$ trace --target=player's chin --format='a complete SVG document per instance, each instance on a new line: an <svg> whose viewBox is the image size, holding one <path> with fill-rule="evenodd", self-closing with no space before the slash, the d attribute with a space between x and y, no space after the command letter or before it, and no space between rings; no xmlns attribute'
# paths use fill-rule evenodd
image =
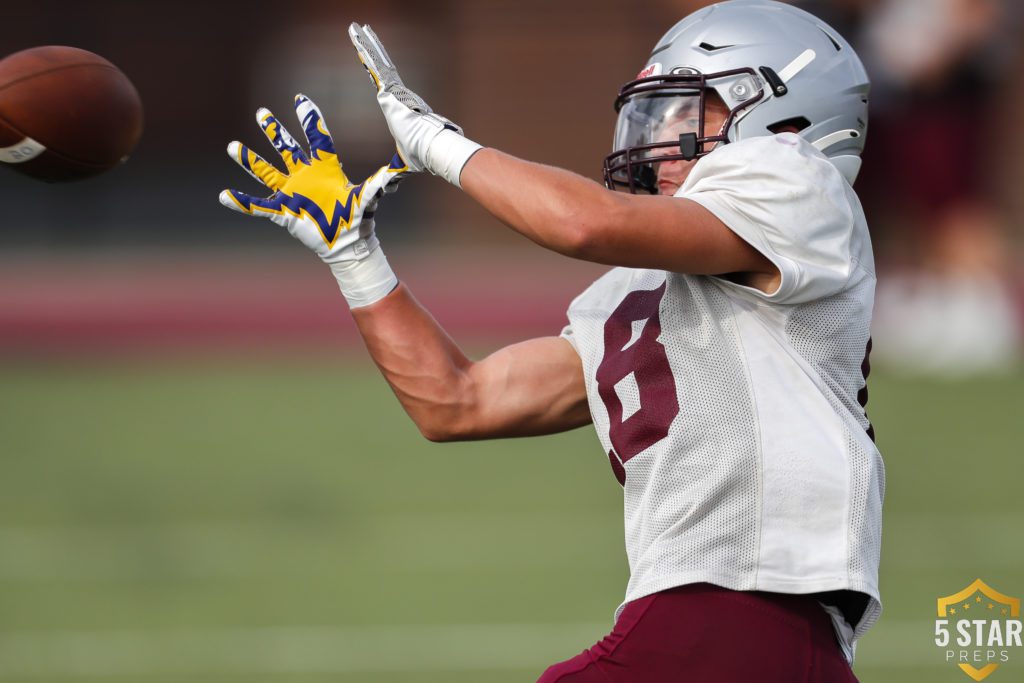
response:
<svg viewBox="0 0 1024 683"><path fill-rule="evenodd" d="M674 196L675 194L681 186L682 182L677 182L666 180L659 180L657 184L657 194L665 196Z"/></svg>

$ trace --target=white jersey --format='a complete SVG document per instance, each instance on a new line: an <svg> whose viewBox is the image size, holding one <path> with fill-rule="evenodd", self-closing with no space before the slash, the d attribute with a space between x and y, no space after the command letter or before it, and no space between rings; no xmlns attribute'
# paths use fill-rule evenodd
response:
<svg viewBox="0 0 1024 683"><path fill-rule="evenodd" d="M864 373L876 277L868 229L857 195L827 158L795 134L782 134L726 144L698 161L677 195L700 203L774 263L782 274L780 288L770 295L717 277L628 268L613 268L571 303L564 335L582 357L591 413L599 439L624 487L626 545L630 570L626 602L679 585L704 581L731 589L806 594L850 589L871 596L863 616L852 630L830 610L850 657L854 640L868 630L880 613L878 582L884 471L861 400L866 398Z"/></svg>

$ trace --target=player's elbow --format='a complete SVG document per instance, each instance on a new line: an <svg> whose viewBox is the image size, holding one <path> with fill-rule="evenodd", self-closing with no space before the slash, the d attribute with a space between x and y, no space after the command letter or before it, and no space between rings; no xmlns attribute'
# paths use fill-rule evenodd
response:
<svg viewBox="0 0 1024 683"><path fill-rule="evenodd" d="M445 443L476 440L487 436L486 432L481 423L467 405L453 410L450 405L445 409L435 411L429 418L417 421L417 426L421 434L426 440L436 443Z"/></svg>
<svg viewBox="0 0 1024 683"><path fill-rule="evenodd" d="M573 216L568 216L567 220L563 223L562 238L559 251L565 255L579 259L586 259L589 253L593 250L594 232L590 224Z"/></svg>
<svg viewBox="0 0 1024 683"><path fill-rule="evenodd" d="M607 262L610 242L609 237L611 230L621 229L621 224L616 223L622 213L622 207L619 199L613 192L606 192L600 201L568 207L562 217L563 253L577 259L599 262Z"/></svg>
<svg viewBox="0 0 1024 683"><path fill-rule="evenodd" d="M446 443L471 440L478 437L475 431L456 421L425 421L416 423L420 433L426 440L436 443Z"/></svg>
<svg viewBox="0 0 1024 683"><path fill-rule="evenodd" d="M421 404L420 409L413 414L414 421L422 436L429 441L439 443L469 440L475 438L476 430L471 394L465 386L452 386L443 392L439 392Z"/></svg>
<svg viewBox="0 0 1024 683"><path fill-rule="evenodd" d="M430 402L418 401L415 406L406 404L406 411L416 426L422 437L431 442L440 443L457 440L457 431L453 426L453 421L450 408L441 404Z"/></svg>
<svg viewBox="0 0 1024 683"><path fill-rule="evenodd" d="M442 425L416 423L421 435L428 441L435 443L443 443L455 441L457 440L451 431L444 429Z"/></svg>

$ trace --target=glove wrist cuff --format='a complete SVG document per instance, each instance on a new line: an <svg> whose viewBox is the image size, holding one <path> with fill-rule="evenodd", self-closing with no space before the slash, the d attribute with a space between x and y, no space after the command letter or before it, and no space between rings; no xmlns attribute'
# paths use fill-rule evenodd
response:
<svg viewBox="0 0 1024 683"><path fill-rule="evenodd" d="M482 149L481 145L450 129L444 129L431 142L427 151L426 165L431 172L442 177L450 183L461 189L460 177L463 168L468 161L478 150Z"/></svg>
<svg viewBox="0 0 1024 683"><path fill-rule="evenodd" d="M368 306L387 296L398 284L398 280L379 246L375 243L368 255L357 260L349 260L334 262L328 264L338 283L341 292L351 308L355 308Z"/></svg>

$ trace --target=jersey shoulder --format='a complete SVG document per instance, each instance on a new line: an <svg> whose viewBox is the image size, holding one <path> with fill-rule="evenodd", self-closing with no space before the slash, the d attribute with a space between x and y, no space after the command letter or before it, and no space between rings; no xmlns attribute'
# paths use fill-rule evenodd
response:
<svg viewBox="0 0 1024 683"><path fill-rule="evenodd" d="M818 193L810 194L799 192L805 188L816 188L845 197L850 187L837 167L823 154L807 141L794 133L783 133L775 135L755 137L720 146L698 161L676 196L682 196L703 190L702 186L723 178L745 189L756 185L761 196L777 195L790 201L805 198L812 201L822 195Z"/></svg>
<svg viewBox="0 0 1024 683"><path fill-rule="evenodd" d="M863 246L868 246L866 223L856 195L839 170L818 150L797 135L787 133L744 140L717 148L698 162L677 195L699 203L770 260L781 273L782 283L776 292L761 298L777 303L798 303L833 294L850 285Z"/></svg>

